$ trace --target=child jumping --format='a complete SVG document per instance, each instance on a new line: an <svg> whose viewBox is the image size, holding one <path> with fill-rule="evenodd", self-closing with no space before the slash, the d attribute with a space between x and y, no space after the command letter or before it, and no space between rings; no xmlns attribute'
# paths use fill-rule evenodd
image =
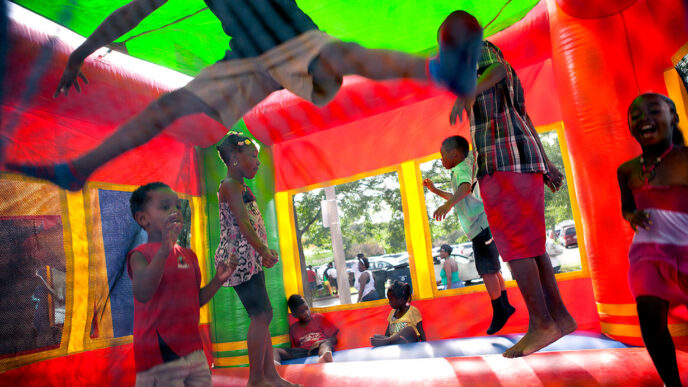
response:
<svg viewBox="0 0 688 387"><path fill-rule="evenodd" d="M678 126L678 116L674 102L666 96L658 94L643 94L633 101L628 111L628 122L631 134L641 146L642 154L622 164L617 171L621 194L622 214L635 232L629 253L630 266L628 275L631 291L637 302L637 311L643 340L657 370L666 386L681 386L674 345L667 324L669 305L688 304L688 199L688 150Z"/></svg>
<svg viewBox="0 0 688 387"><path fill-rule="evenodd" d="M250 139L237 132L229 132L228 136L217 148L220 157L227 167L227 175L220 185L218 195L221 231L219 244L215 256L215 261L222 261L233 254L238 256L238 266L228 281L228 285L234 288L250 319L247 342L250 371L248 386L294 386L280 377L275 368L269 325L272 318L272 308L266 289L263 267L271 268L278 262L278 253L268 247L266 229L254 195L244 183L244 179L252 179L256 174L260 165L257 148Z"/></svg>
<svg viewBox="0 0 688 387"><path fill-rule="evenodd" d="M80 190L88 178L96 169L116 157L149 141L179 118L202 112L229 128L233 126L242 116L272 92L285 88L302 98L320 106L327 104L338 92L345 74L356 74L375 80L406 78L432 81L460 95L470 94L475 87L476 64L482 38L482 29L476 19L468 14L461 20L455 45L441 50L436 58L423 58L389 50L367 49L355 43L341 41L320 31L314 22L299 8L294 0L205 0L206 5L220 21L226 34L231 37L230 49L222 60L205 69L193 80L181 89L165 94L153 102L143 111L120 127L98 147L73 160L52 165L26 165L7 163L5 168L50 181L65 189ZM168 0L135 0L115 11L71 54L55 95L67 94L72 86L80 93L78 78L88 82L80 70L85 59L98 48L109 44L135 27Z"/></svg>
<svg viewBox="0 0 688 387"><path fill-rule="evenodd" d="M502 259L510 265L511 271L524 299L529 315L528 331L516 344L504 352L503 356L511 358L528 355L575 331L577 324L564 305L558 289L551 262L546 252L546 232L544 214L544 183L554 192L561 187L563 176L547 158L537 133L526 112L524 94L519 78L496 46L484 40L478 65L478 78L474 96L458 96L450 115L450 123L454 124L465 109L470 119L470 127L473 146L478 155L477 164L477 175L482 199L492 235ZM442 24L439 34L453 36L457 20L451 14Z"/></svg>
<svg viewBox="0 0 688 387"><path fill-rule="evenodd" d="M422 317L420 311L415 307L409 304L411 296L411 288L409 284L395 280L388 290L387 295L389 304L393 309L387 317L388 325L384 335L377 334L370 338L371 345L376 346L381 346L395 344L402 344L411 342L426 341L426 337L422 323Z"/></svg>
<svg viewBox="0 0 688 387"><path fill-rule="evenodd" d="M147 184L136 189L130 199L130 207L134 220L147 232L148 242L130 251L127 257L127 269L132 282L134 301L134 323L133 336L136 373L136 386L171 385L212 386L211 375L203 349L201 337L199 333L200 306L208 302L236 268L237 262L236 256L230 255L227 260L217 262L216 274L208 284L201 289L201 273L196 255L189 249L178 246L176 241L182 229L183 220L177 195L165 184L156 182Z"/></svg>
<svg viewBox="0 0 688 387"><path fill-rule="evenodd" d="M332 353L337 342L336 336L339 330L324 315L316 313L312 314L304 298L300 294L295 294L290 296L287 303L292 315L299 320L290 326L289 332L291 348L274 348L274 359L277 364L284 360L290 360L296 358L302 358L317 354L319 356L318 363L333 362L333 357Z"/></svg>
<svg viewBox="0 0 688 387"><path fill-rule="evenodd" d="M443 140L440 150L442 164L444 168L451 170L451 184L453 193L439 190L430 179L424 179L423 183L430 191L447 201L433 213L434 220L442 221L453 206L463 229L472 244L477 272L483 279L492 303L493 317L487 333L491 335L502 329L511 315L515 312L515 308L509 303L504 280L500 271L499 253L493 239L478 188L475 184L475 152L469 151L469 143L463 136L452 136Z"/></svg>

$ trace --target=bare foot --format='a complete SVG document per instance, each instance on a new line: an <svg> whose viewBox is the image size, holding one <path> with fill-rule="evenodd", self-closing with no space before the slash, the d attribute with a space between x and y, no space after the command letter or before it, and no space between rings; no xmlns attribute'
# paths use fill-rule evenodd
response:
<svg viewBox="0 0 688 387"><path fill-rule="evenodd" d="M271 384L271 386L282 387L303 387L303 385L299 384L292 383L278 376L277 378L273 378L267 379Z"/></svg>
<svg viewBox="0 0 688 387"><path fill-rule="evenodd" d="M252 382L249 380L248 384L247 382L247 387L277 387L277 385L270 382L270 381L263 379L263 380L256 382Z"/></svg>
<svg viewBox="0 0 688 387"><path fill-rule="evenodd" d="M318 359L318 363L322 363L333 362L333 356L331 351L327 351Z"/></svg>
<svg viewBox="0 0 688 387"><path fill-rule="evenodd" d="M559 318L555 318L555 322L561 331L563 336L567 335L573 332L577 329L577 323L571 315L567 313L566 316Z"/></svg>
<svg viewBox="0 0 688 387"><path fill-rule="evenodd" d="M513 346L503 353L503 357L512 358L526 356L543 348L562 337L562 333L556 324L552 323L552 324L536 329L530 330Z"/></svg>

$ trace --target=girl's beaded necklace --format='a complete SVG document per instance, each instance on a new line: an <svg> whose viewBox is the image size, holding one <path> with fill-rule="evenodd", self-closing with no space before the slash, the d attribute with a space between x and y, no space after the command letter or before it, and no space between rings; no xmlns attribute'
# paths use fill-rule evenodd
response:
<svg viewBox="0 0 688 387"><path fill-rule="evenodd" d="M660 156L656 158L656 160L650 167L646 167L644 156L642 154L640 157L641 169L642 167L641 177L644 181L645 185L648 185L650 180L655 177L655 170L656 168L662 160L664 158L670 153L674 146L672 143Z"/></svg>

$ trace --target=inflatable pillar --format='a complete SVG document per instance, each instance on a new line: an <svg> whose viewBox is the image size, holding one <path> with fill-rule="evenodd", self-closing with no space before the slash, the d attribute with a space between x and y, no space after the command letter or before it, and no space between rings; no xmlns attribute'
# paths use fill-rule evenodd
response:
<svg viewBox="0 0 688 387"><path fill-rule="evenodd" d="M622 217L616 170L620 164L640 153L640 148L628 131L626 113L630 102L640 93L651 91L667 94L663 72L671 67L671 55L686 42L684 3L679 0L644 1L628 0L591 1L567 0L547 0L550 25L553 64L558 95L561 103L567 145L573 157L572 169L584 228L584 238L592 281L603 333L625 343L642 345L635 304L627 281L628 263L627 253L633 232Z"/></svg>

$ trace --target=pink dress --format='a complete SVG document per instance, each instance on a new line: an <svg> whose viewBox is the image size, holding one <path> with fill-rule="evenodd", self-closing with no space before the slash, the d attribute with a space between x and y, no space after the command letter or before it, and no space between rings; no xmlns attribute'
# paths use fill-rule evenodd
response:
<svg viewBox="0 0 688 387"><path fill-rule="evenodd" d="M236 219L231 212L227 203L219 201L220 224L221 228L219 245L216 251L215 258L216 263L221 261L228 260L233 253L238 257L238 264L236 269L224 285L235 286L247 281L254 275L262 272L262 258L254 248L248 242L246 238L241 232ZM256 232L263 242L267 245L267 235L262 216L255 200L245 201L245 204L251 224Z"/></svg>
<svg viewBox="0 0 688 387"><path fill-rule="evenodd" d="M656 186L646 185L633 191L637 209L642 210L649 214L652 222L648 230L639 227L635 234L629 252L630 267L629 272L629 280L632 293L636 297L643 295L654 296L664 299L671 303L688 304L688 186Z"/></svg>

